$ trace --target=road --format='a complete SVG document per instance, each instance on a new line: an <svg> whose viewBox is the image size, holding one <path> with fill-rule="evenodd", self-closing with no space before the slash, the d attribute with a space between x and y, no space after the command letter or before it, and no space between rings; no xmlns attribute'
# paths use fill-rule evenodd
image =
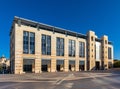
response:
<svg viewBox="0 0 120 89"><path fill-rule="evenodd" d="M118 72L113 73L109 72L78 72L70 72L66 73L62 72L63 73L48 73L36 74L32 74L16 75L0 75L0 89L120 89L120 73Z"/></svg>

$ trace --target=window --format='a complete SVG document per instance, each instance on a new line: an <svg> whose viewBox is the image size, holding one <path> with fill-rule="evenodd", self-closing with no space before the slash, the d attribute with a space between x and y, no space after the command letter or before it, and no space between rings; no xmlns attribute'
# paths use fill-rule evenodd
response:
<svg viewBox="0 0 120 89"><path fill-rule="evenodd" d="M92 35L91 40L92 42L94 39Z"/></svg>
<svg viewBox="0 0 120 89"><path fill-rule="evenodd" d="M108 68L112 68L112 62L108 62Z"/></svg>
<svg viewBox="0 0 120 89"><path fill-rule="evenodd" d="M28 47L29 37L29 32L25 31L23 33L23 53L28 54L29 52L29 48L28 50L29 45Z"/></svg>
<svg viewBox="0 0 120 89"><path fill-rule="evenodd" d="M95 45L95 59L98 60L96 61L101 60L102 55L100 54L103 53L104 55L104 50L101 49L101 47L102 47L100 42L96 42Z"/></svg>
<svg viewBox="0 0 120 89"><path fill-rule="evenodd" d="M30 32L30 54L34 54L35 52L35 33Z"/></svg>
<svg viewBox="0 0 120 89"><path fill-rule="evenodd" d="M56 42L56 55L59 56L64 56L64 39L62 38L57 37Z"/></svg>
<svg viewBox="0 0 120 89"><path fill-rule="evenodd" d="M84 70L85 69L84 65L85 67L85 61L80 60L79 63L79 70Z"/></svg>
<svg viewBox="0 0 120 89"><path fill-rule="evenodd" d="M93 54L92 57L93 59Z"/></svg>
<svg viewBox="0 0 120 89"><path fill-rule="evenodd" d="M112 52L111 50L112 50L109 46L108 48L108 59L112 59L112 54L111 56Z"/></svg>
<svg viewBox="0 0 120 89"><path fill-rule="evenodd" d="M79 56L81 57L85 57L85 43L83 42L79 42Z"/></svg>
<svg viewBox="0 0 120 89"><path fill-rule="evenodd" d="M69 56L74 57L75 55L75 41L73 40L69 40Z"/></svg>
<svg viewBox="0 0 120 89"><path fill-rule="evenodd" d="M45 55L51 55L51 36L45 35L42 34L42 46L41 44L42 48L41 46L42 50L42 54Z"/></svg>
<svg viewBox="0 0 120 89"><path fill-rule="evenodd" d="M93 46L93 42L91 45Z"/></svg>
<svg viewBox="0 0 120 89"><path fill-rule="evenodd" d="M93 48L91 51L93 52Z"/></svg>
<svg viewBox="0 0 120 89"><path fill-rule="evenodd" d="M24 31L23 34L23 53L28 54L34 54L35 52L35 33Z"/></svg>
<svg viewBox="0 0 120 89"><path fill-rule="evenodd" d="M107 44L107 40L105 40L105 44Z"/></svg>

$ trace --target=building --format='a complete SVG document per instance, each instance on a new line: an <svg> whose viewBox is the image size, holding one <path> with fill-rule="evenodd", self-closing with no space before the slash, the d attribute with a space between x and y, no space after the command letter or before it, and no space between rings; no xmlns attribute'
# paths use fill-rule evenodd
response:
<svg viewBox="0 0 120 89"><path fill-rule="evenodd" d="M10 60L8 59L3 55L2 56L0 59L0 71L7 70L9 70L10 64Z"/></svg>
<svg viewBox="0 0 120 89"><path fill-rule="evenodd" d="M71 71L80 71L93 70L98 69L96 70L103 69L107 69L111 67L112 67L113 61L113 46L112 44L109 40L108 42L108 38L105 34L100 40L96 35L94 31L89 31L86 35L75 32L60 28L40 23L18 17L14 17L10 33L10 51L11 69L12 73L18 74L30 72L36 73L40 73L45 71L49 72L66 71L64 72Z"/></svg>

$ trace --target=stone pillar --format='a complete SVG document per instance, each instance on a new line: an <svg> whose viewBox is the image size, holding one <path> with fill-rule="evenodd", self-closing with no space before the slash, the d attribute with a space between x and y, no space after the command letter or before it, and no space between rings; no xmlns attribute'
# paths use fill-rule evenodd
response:
<svg viewBox="0 0 120 89"><path fill-rule="evenodd" d="M102 66L103 68L108 69L108 38L105 34L102 38L102 63L103 61Z"/></svg>
<svg viewBox="0 0 120 89"><path fill-rule="evenodd" d="M41 60L39 59L35 59L35 73L41 73Z"/></svg>
<svg viewBox="0 0 120 89"><path fill-rule="evenodd" d="M56 59L52 59L51 62L51 72L56 72Z"/></svg>
<svg viewBox="0 0 120 89"><path fill-rule="evenodd" d="M87 47L88 45L87 50L88 48L87 53L88 59L87 59L89 62L88 66L89 64L89 70L94 70L95 68L95 54L94 56L95 52L95 32L91 31L89 31L87 35L87 43L88 43Z"/></svg>
<svg viewBox="0 0 120 89"><path fill-rule="evenodd" d="M51 57L52 55L51 64L51 72L56 72L56 36L54 32L53 31L53 35L51 37Z"/></svg>
<svg viewBox="0 0 120 89"><path fill-rule="evenodd" d="M19 26L16 24L15 25L15 39L16 37L15 42L15 59L14 63L15 65L14 69L14 73L17 74L23 73L23 56L22 58L23 50L23 30L21 30Z"/></svg>
<svg viewBox="0 0 120 89"><path fill-rule="evenodd" d="M76 59L75 66L75 71L79 71L79 61L80 60Z"/></svg>
<svg viewBox="0 0 120 89"><path fill-rule="evenodd" d="M47 71L50 72L51 72L51 65L49 63L47 66Z"/></svg>
<svg viewBox="0 0 120 89"><path fill-rule="evenodd" d="M87 71L87 63L85 59L84 64L85 62L84 67L84 71Z"/></svg>
<svg viewBox="0 0 120 89"><path fill-rule="evenodd" d="M68 45L69 39L68 41L67 35L64 40L65 44L64 42L65 45L64 46L65 53L64 51L65 56L64 63L64 70L65 72L69 71L69 67L68 56Z"/></svg>
<svg viewBox="0 0 120 89"><path fill-rule="evenodd" d="M75 62L75 71L79 71L79 42L76 37L76 51L75 52L76 54L75 59L76 57Z"/></svg>
<svg viewBox="0 0 120 89"><path fill-rule="evenodd" d="M35 73L41 73L41 35L40 30L39 32L36 28L37 32L35 34L35 59L36 57L35 62Z"/></svg>
<svg viewBox="0 0 120 89"><path fill-rule="evenodd" d="M64 71L66 72L70 71L68 70L69 68L69 64L68 59L65 59L64 62Z"/></svg>

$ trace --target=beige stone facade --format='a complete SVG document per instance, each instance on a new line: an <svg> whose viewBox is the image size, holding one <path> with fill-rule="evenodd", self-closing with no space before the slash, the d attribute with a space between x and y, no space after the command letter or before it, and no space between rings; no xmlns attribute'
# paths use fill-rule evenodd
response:
<svg viewBox="0 0 120 89"><path fill-rule="evenodd" d="M10 66L10 60L3 56L0 58L0 66L3 70L4 67L5 71L6 69L7 71Z"/></svg>
<svg viewBox="0 0 120 89"><path fill-rule="evenodd" d="M42 70L47 70L45 71L50 72L65 71L65 72L72 71L78 71L85 70L83 71L91 70L96 68L96 63L95 50L96 50L95 46L95 42L98 41L100 44L101 42L101 50L102 48L101 55L102 55L100 59L101 60L97 60L101 70L102 66L102 62L104 67L105 64L105 68L108 68L108 62L112 62L113 64L113 47L111 42L108 42L108 38L107 36L103 36L102 39L96 38L95 32L91 31L88 32L87 35L85 35L78 33L70 31L55 27L32 21L17 17L15 17L13 22L10 34L10 51L11 69L12 73L13 73L17 74L26 73L26 70L31 70L31 72L36 73L40 73L44 71ZM24 42L23 33L24 31L29 32L31 32L35 34L35 53L33 54L28 53L26 54L23 53L23 40ZM42 52L42 36L43 34L51 37L51 54L49 55L43 55ZM65 39L64 40L64 55L62 56L58 56L56 55L57 45L57 37ZM69 54L69 40L71 40L75 41L75 56L70 57ZM80 46L79 42L83 42L84 44L84 49L81 50L85 53L82 54L85 55L81 57L80 54ZM108 47L112 48L111 55L112 56L109 60L108 58ZM41 62L46 61L47 64L46 65ZM107 41L106 45L105 42L105 41Z"/></svg>

